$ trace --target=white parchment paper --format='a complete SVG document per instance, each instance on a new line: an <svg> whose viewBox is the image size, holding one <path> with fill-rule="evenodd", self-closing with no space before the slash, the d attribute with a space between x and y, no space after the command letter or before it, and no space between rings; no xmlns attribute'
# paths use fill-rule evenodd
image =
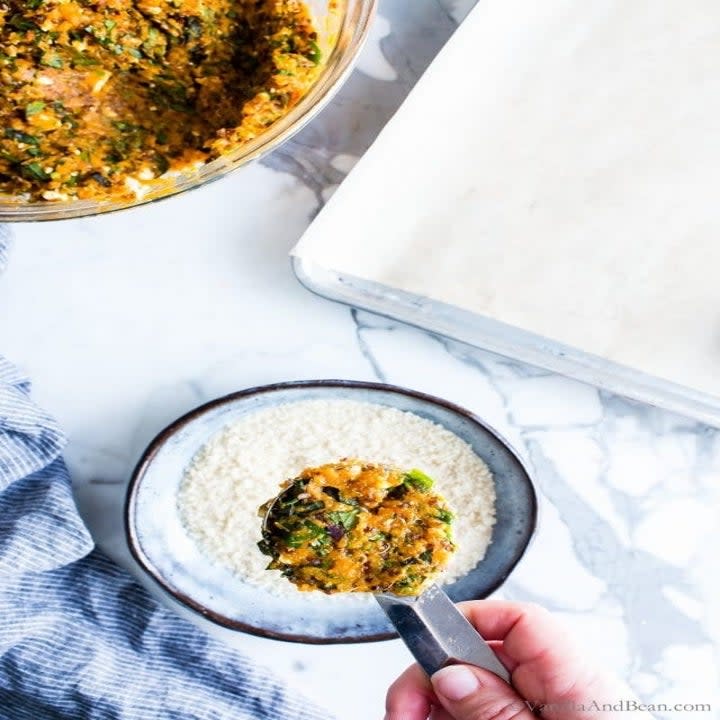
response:
<svg viewBox="0 0 720 720"><path fill-rule="evenodd" d="M450 41L399 111L303 237L294 252L322 266L448 302L674 382L720 396L720 5L711 0L543 0L482 0Z"/></svg>

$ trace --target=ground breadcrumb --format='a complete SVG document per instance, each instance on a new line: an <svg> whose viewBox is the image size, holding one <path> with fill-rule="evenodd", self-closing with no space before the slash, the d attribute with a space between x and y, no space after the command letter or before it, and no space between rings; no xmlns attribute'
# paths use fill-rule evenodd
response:
<svg viewBox="0 0 720 720"><path fill-rule="evenodd" d="M436 491L443 496L454 513L453 538L458 548L440 581L449 582L466 574L483 558L491 537L494 521L495 489L490 471L468 444L446 429L415 414L376 404L342 400L313 400L288 404L255 412L227 427L213 438L198 452L185 474L177 495L178 512L188 532L209 557L221 563L252 584L262 586L279 595L293 595L299 591L278 573L265 570L268 558L259 551L256 544L261 538L257 508L277 491L281 481L294 477L303 469L352 457L403 468L419 468L434 479Z"/></svg>

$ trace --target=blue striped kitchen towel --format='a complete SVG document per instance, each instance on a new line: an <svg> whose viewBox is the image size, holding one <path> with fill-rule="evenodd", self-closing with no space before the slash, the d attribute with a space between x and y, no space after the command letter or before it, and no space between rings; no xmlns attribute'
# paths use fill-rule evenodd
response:
<svg viewBox="0 0 720 720"><path fill-rule="evenodd" d="M68 473L61 455L65 438L53 419L31 401L29 380L0 355L0 716L1 720L210 720L263 718L269 720L315 720L328 717L324 712L292 693L265 671L251 665L246 659L158 605L131 577L96 549L75 507ZM3 239L0 233L0 265L4 259Z"/></svg>

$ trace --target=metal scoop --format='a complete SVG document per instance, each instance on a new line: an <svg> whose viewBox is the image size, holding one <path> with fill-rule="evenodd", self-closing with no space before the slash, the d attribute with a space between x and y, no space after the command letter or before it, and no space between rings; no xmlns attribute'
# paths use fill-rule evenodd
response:
<svg viewBox="0 0 720 720"><path fill-rule="evenodd" d="M484 639L457 608L439 586L433 585L417 597L398 596L390 593L375 594L377 601L418 663L429 676L446 666L459 663L471 664L491 671L506 682L510 683L510 675ZM293 489L292 484L265 506L262 524L263 538L271 537L276 529L272 513L279 500Z"/></svg>
<svg viewBox="0 0 720 720"><path fill-rule="evenodd" d="M484 639L457 608L439 586L432 585L418 597L401 597L389 593L377 594L376 599L394 626L415 659L427 674L431 675L447 665L463 663L477 666L491 671L509 684L511 676Z"/></svg>

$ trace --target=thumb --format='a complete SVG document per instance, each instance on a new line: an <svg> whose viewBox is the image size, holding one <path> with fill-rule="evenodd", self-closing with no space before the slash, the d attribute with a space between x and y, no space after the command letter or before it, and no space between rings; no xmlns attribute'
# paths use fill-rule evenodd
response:
<svg viewBox="0 0 720 720"><path fill-rule="evenodd" d="M489 671L467 665L450 665L435 673L431 679L435 693L445 709L457 720L536 720L527 703L509 685Z"/></svg>

